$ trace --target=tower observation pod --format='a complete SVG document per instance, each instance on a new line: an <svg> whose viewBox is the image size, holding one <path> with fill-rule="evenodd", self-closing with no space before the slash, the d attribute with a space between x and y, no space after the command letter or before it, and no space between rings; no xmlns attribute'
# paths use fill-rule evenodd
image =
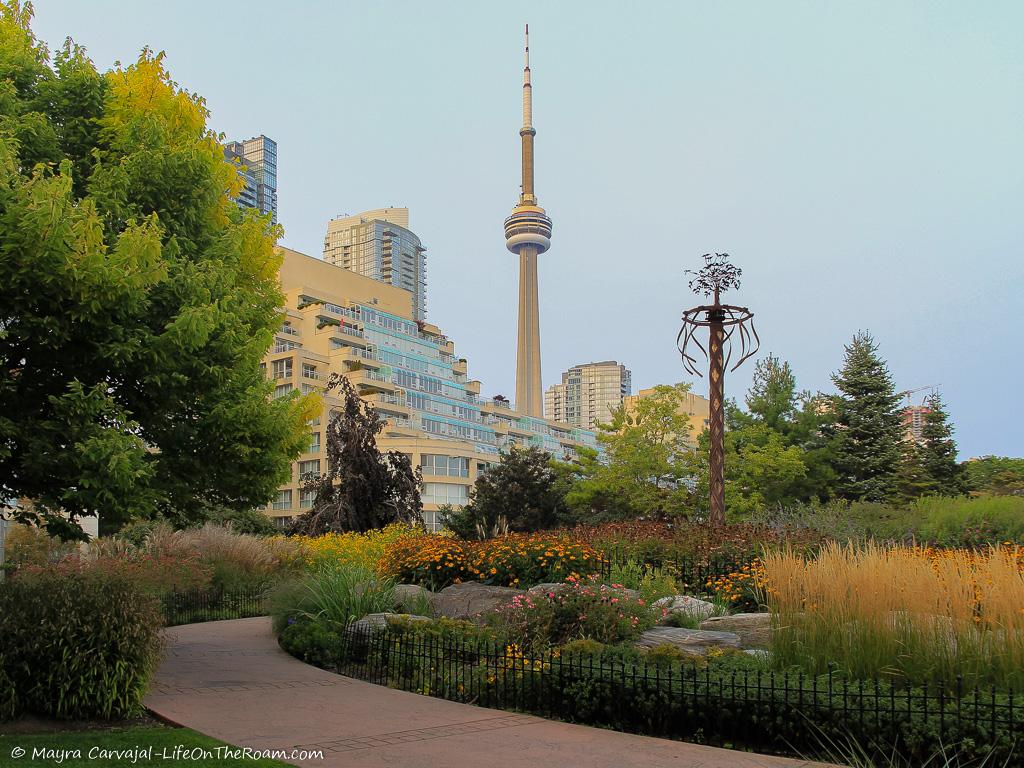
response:
<svg viewBox="0 0 1024 768"><path fill-rule="evenodd" d="M520 130L522 162L522 187L518 203L504 223L506 248L519 256L519 298L516 385L516 408L522 414L539 418L543 417L543 400L541 371L537 265L537 257L549 249L552 230L552 221L538 204L534 189L534 139L536 132L532 123L532 89L529 59L529 41L527 24L523 94L523 124Z"/></svg>

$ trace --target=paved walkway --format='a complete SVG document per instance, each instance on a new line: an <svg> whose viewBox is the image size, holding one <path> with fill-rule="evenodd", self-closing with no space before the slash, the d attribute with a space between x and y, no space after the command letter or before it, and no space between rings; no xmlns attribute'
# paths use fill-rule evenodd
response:
<svg viewBox="0 0 1024 768"><path fill-rule="evenodd" d="M270 631L269 619L259 618L181 626L168 630L168 649L146 704L156 715L235 745L264 749L323 749L325 759L295 762L320 768L376 768L386 766L409 768L570 768L810 768L822 765L632 735L471 706L399 691L339 676L299 662L280 650Z"/></svg>

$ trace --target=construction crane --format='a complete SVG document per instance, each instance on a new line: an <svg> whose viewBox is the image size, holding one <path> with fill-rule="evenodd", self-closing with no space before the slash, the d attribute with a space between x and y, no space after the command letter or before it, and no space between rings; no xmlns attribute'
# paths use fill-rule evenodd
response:
<svg viewBox="0 0 1024 768"><path fill-rule="evenodd" d="M905 399L907 408L911 405L910 400L911 395L921 391L930 390L933 396L941 385L942 384L937 384L933 385L927 385L896 393L898 397Z"/></svg>

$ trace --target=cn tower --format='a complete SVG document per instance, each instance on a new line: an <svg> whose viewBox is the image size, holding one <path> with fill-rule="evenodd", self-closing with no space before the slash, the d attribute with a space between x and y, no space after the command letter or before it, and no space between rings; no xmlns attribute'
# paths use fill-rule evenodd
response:
<svg viewBox="0 0 1024 768"><path fill-rule="evenodd" d="M552 230L552 221L538 205L534 190L534 139L536 132L532 124L532 92L527 24L523 94L523 124L520 130L522 161L522 187L518 203L504 223L507 250L519 254L519 306L516 381L516 409L522 414L539 418L543 417L543 400L541 370L537 266L537 256L549 249Z"/></svg>

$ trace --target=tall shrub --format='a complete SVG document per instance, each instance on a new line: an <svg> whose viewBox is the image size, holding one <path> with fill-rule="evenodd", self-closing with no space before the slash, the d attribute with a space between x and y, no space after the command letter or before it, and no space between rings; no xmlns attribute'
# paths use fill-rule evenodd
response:
<svg viewBox="0 0 1024 768"><path fill-rule="evenodd" d="M0 707L4 706L3 676L12 681L17 697L14 708L60 719L120 719L137 715L159 658L162 618L158 601L123 575L92 571L55 571L20 575L9 580L0 591Z"/></svg>

